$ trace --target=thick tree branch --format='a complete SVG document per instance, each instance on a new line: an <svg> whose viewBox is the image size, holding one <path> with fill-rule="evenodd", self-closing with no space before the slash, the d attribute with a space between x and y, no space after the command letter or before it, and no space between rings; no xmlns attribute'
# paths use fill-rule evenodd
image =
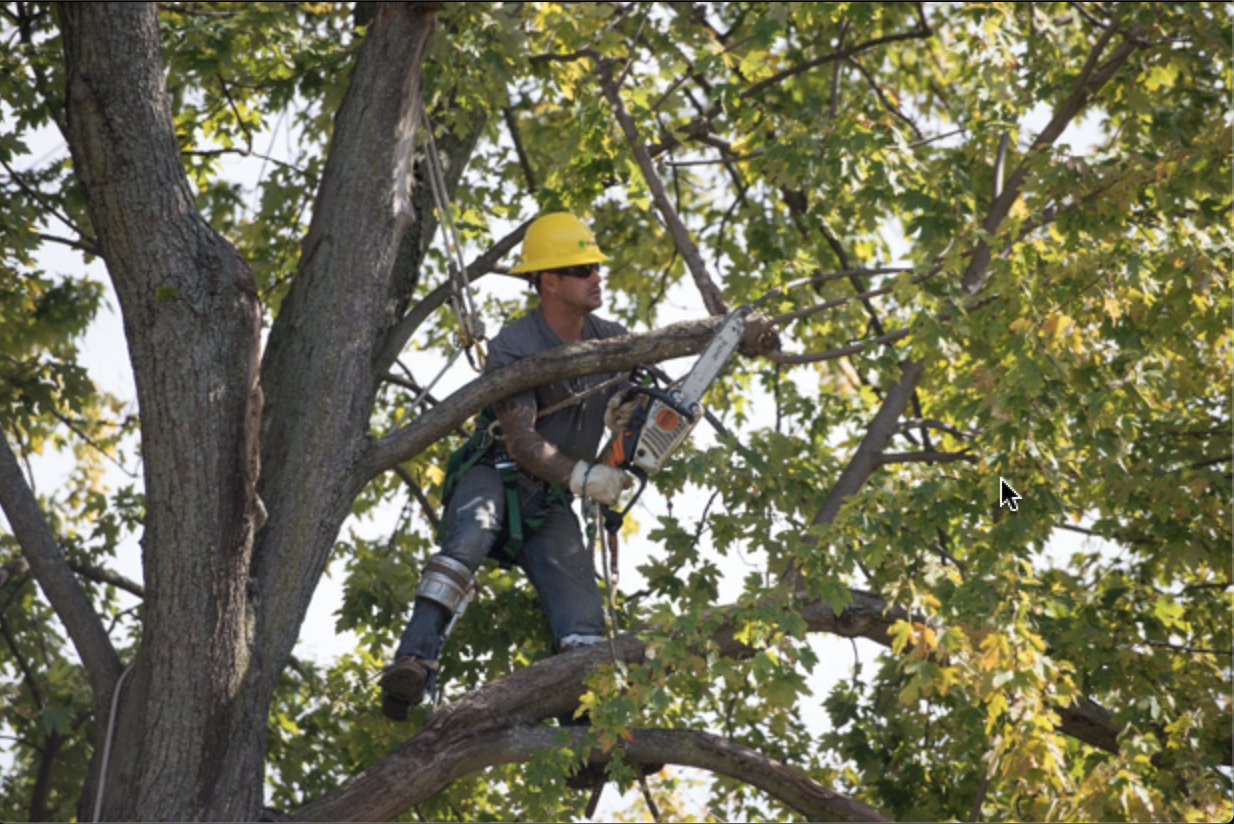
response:
<svg viewBox="0 0 1234 824"><path fill-rule="evenodd" d="M366 480L414 456L449 433L487 405L520 390L571 377L629 370L638 363L652 363L702 351L721 322L721 317L675 324L653 333L564 346L523 359L486 374L453 393L440 404L422 415L410 424L374 444L363 459L361 472Z"/></svg>
<svg viewBox="0 0 1234 824"><path fill-rule="evenodd" d="M879 457L877 463L881 466L890 464L905 463L946 463L962 461L962 462L977 463L976 456L964 453L942 453L925 451L927 452L894 453L884 454Z"/></svg>
<svg viewBox="0 0 1234 824"><path fill-rule="evenodd" d="M345 786L305 806L292 818L307 821L388 820L427 798L462 776L494 764L492 750L503 738L540 721L574 711L584 690L584 680L599 665L611 662L609 648L597 646L551 657L508 675L431 714L421 731L392 753L371 765ZM809 803L822 820L855 820L839 817L844 810L857 811L847 799L822 797L814 783L804 783L788 769L781 773L767 771L771 763L751 753L741 753L702 733L679 733L698 748L692 752L669 736L662 740L646 739L638 758L648 762L675 763L674 756L707 769L726 770L746 756L759 760L745 763L744 767L760 774L758 785L769 791L784 792L785 803ZM821 603L805 603L800 610L811 631L829 631L850 637L861 636L889 646L891 625L905 615L875 595L854 591L852 601L839 616ZM734 640L738 622L725 623L723 608L712 612L719 625L709 640L721 656L748 657L757 651ZM620 662L644 663L646 645L635 633L624 633L614 640L614 653ZM707 745L716 748L711 755L702 755ZM866 807L861 814L878 815Z"/></svg>
<svg viewBox="0 0 1234 824"><path fill-rule="evenodd" d="M887 822L892 820L873 808L834 792L781 763L726 738L697 730L657 729L634 729L631 740L620 745L624 760L631 764L674 764L693 767L729 777L760 789L798 812L808 821L833 822L868 821ZM495 743L494 755L502 758L501 763L528 761L536 752L554 747L553 740L558 730L542 726L523 726L504 732ZM586 744L586 729L577 727L570 730L572 749L581 750ZM606 763L612 756L596 751L589 758L594 763Z"/></svg>
<svg viewBox="0 0 1234 824"><path fill-rule="evenodd" d="M85 665L97 706L103 706L121 672L120 662L100 619L77 580L47 525L27 484L6 437L0 437L0 504L27 561L45 595L67 630L77 652Z"/></svg>
<svg viewBox="0 0 1234 824"><path fill-rule="evenodd" d="M887 395L867 430L866 435L833 486L811 523L812 528L828 524L834 520L845 500L858 493L880 464L880 460L924 372L924 366L920 361L902 364L900 380ZM784 578L794 591L802 582L794 566ZM801 541L814 547L818 542L814 535L808 534Z"/></svg>

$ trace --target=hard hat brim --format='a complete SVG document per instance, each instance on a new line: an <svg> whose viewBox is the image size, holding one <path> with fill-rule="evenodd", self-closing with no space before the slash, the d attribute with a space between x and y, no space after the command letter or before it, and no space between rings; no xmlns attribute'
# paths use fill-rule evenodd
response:
<svg viewBox="0 0 1234 824"><path fill-rule="evenodd" d="M576 255L556 259L544 262L537 262L533 264L521 263L508 271L510 275L549 271L592 263L599 263L609 260L608 256L597 250L592 249Z"/></svg>

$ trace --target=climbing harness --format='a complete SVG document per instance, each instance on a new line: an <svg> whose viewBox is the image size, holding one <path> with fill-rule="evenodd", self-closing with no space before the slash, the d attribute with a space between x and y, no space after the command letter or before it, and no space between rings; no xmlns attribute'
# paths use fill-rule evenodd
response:
<svg viewBox="0 0 1234 824"><path fill-rule="evenodd" d="M506 517L503 523L502 535L491 555L500 563L508 566L516 560L529 534L542 526L552 506L559 502L569 506L574 496L563 484L539 480L522 470L506 451L499 424L491 407L486 407L476 420L475 430L467 442L453 453L448 460L443 490L443 509L447 508L450 497L464 473L477 464L490 465L499 472L506 494ZM520 476L530 479L542 487L546 493L539 507L534 512L526 513L520 505L519 484ZM438 531L438 542L444 542L449 523L443 518Z"/></svg>

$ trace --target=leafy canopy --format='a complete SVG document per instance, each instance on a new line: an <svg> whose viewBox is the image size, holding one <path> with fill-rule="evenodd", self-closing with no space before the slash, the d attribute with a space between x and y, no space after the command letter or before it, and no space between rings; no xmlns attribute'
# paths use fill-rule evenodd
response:
<svg viewBox="0 0 1234 824"><path fill-rule="evenodd" d="M650 622L651 661L597 672L585 697L599 746L613 749L636 726L696 727L717 731L900 819L1228 820L1230 809L1230 144L1230 20L1215 3L736 3L446 3L424 70L425 95L439 140L479 135L453 199L464 241L478 253L537 211L569 208L586 216L612 260L604 275L612 314L638 331L704 310L598 82L597 58L617 58L623 102L729 305L765 298L789 354L860 350L803 364L739 360L708 399L739 442L696 439L655 482L662 498L638 517L639 579L618 594L621 629ZM68 449L76 463L68 482L40 500L68 554L99 568L130 549L143 514L139 488L105 484L102 469L134 430L133 409L103 393L81 364L80 339L100 308L102 287L82 272L44 272L43 250L70 246L89 261L98 249L66 154L42 148L63 118L63 59L52 11L42 4L4 4L0 218L0 427L21 456ZM168 3L161 8L167 77L185 169L204 215L252 267L269 324L295 270L338 106L363 28L344 4ZM356 523L391 508L399 514L384 535L357 528L338 537L344 597L337 624L360 639L351 655L288 669L270 716L267 777L272 805L290 809L335 787L407 735L378 716L372 677L404 622L420 565L430 552L447 441L403 466L424 502L393 474L376 479L355 502ZM7 533L0 533L0 680L8 754L0 818L70 817L93 741L85 680ZM495 568L483 572L476 606L460 621L443 662L446 696L459 696L550 653L535 597L521 576ZM560 750L459 781L408 815L433 820L572 818L583 804L560 789L575 756ZM823 661L794 602L766 598L792 569L809 596L842 610L855 586L912 610L885 648L824 695L811 694L814 673L840 674L841 662ZM826 524L813 521L907 359L924 363L925 375L879 470ZM783 818L786 809L737 781L710 781L708 807L723 818ZM1059 711L1085 698L1110 709L1115 745L1103 749L1064 732ZM429 379L455 320L439 311L400 363L421 381ZM123 611L116 584L82 572L121 646L131 644L140 615ZM713 650L720 590L741 592L730 620L753 655L736 661ZM382 435L403 418L417 392L394 380L380 389L371 429ZM523 298L479 284L490 324L522 309ZM652 782L663 810L696 816L675 793L682 777ZM431 251L419 279L421 296L443 281L445 256ZM983 245L994 252L976 291L963 278ZM1015 515L996 505L1002 476L1025 497ZM1067 557L1053 549L1060 529L1092 535ZM1107 79L1094 79L1122 46L1130 52ZM1002 219L990 218L1007 190L1014 198Z"/></svg>

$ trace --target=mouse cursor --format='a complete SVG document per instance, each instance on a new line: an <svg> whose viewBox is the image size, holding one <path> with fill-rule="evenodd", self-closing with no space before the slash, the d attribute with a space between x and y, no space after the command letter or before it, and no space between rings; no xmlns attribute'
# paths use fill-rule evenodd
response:
<svg viewBox="0 0 1234 824"><path fill-rule="evenodd" d="M1018 512L1018 502L1022 497L1014 490L1006 480L1000 477L1000 500L999 507L1008 506L1012 512Z"/></svg>

